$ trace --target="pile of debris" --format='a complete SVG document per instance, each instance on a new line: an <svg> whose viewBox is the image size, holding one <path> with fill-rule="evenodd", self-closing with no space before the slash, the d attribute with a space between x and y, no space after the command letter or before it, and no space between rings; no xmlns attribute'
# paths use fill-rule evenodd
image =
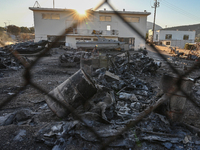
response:
<svg viewBox="0 0 200 150"><path fill-rule="evenodd" d="M82 145L84 149L97 149L102 146L101 142L106 141L117 134L128 124L132 121L142 112L148 107L156 102L158 98L155 94L151 85L137 78L127 70L124 70L124 74L120 76L114 74L103 68L96 70L92 77L88 76L83 70L80 70L48 94L55 97L59 100L55 101L50 98L46 99L47 104L53 111L58 116L65 119L65 121L51 123L38 131L36 135L37 140L53 147L53 149L63 149L67 147L71 147L77 146L77 148ZM184 125L173 123L164 115L153 112L136 125L123 133L117 138L109 144L109 148L127 148L132 149L139 147L142 149L187 149L191 147L198 150L200 147L200 138L195 135L195 131L188 130ZM77 116L70 114L70 111L63 106L62 102L71 104L81 119L82 120L77 119ZM87 129L87 127L93 128L99 136L98 138L94 133Z"/></svg>
<svg viewBox="0 0 200 150"><path fill-rule="evenodd" d="M91 53L92 52L78 51L79 52L71 51L67 51L67 52L63 54L59 57L59 61L61 66L75 66L79 64L81 59L82 59L81 64L82 62L81 67L87 65L92 68L97 68L97 66L104 66L109 69L109 71L114 73L118 75L124 74L128 69L131 74L137 75L141 75L142 73L151 75L156 73L157 69L161 68L161 62L156 62L151 58L147 57L146 55L141 52L136 52L132 54L128 52L120 53L120 55L106 54L106 56L93 57ZM106 66L105 64L101 64L102 61L106 61Z"/></svg>
<svg viewBox="0 0 200 150"><path fill-rule="evenodd" d="M22 43L12 44L14 45L9 45L2 47L0 47L0 69L10 69L17 70L23 67L19 60L15 57L14 57L12 53L15 53L16 50L19 56L21 54L20 59L23 59L23 61L28 63L30 62L26 56L22 56L23 53L24 54L35 54L39 52L40 52L45 49L45 48L48 43L49 42L45 40L41 40L41 41L35 43L31 41Z"/></svg>
<svg viewBox="0 0 200 150"><path fill-rule="evenodd" d="M91 52L80 51L74 52L76 51L68 51L66 52L59 57L59 64L62 66L73 67L79 64L80 64L80 62L81 58L86 59L90 59L92 56Z"/></svg>
<svg viewBox="0 0 200 150"><path fill-rule="evenodd" d="M8 45L4 47L3 46L0 50L3 51L7 51L12 50L16 51L21 54L33 54L41 51L44 50L45 47L47 47L48 41L46 40L42 40L38 42L36 42L30 41L21 43L11 44L13 45Z"/></svg>
<svg viewBox="0 0 200 150"><path fill-rule="evenodd" d="M196 150L200 149L200 130L193 128L189 125L174 122L166 117L167 115L163 114L158 110L152 112L138 123L122 133L119 132L124 129L126 125L136 120L149 106L153 106L162 97L163 92L169 92L175 87L167 86L178 81L173 78L166 78L164 85L169 91L162 90L161 94L157 94L151 84L142 80L137 76L142 76L148 74L155 74L157 69L161 66L160 62L156 63L153 59L148 58L141 53L135 53L131 55L117 56L107 56L110 62L109 68L92 69L91 76L86 73L83 68L79 70L56 88L52 90L46 98L46 103L36 111L28 109L21 110L0 118L2 125L6 126L11 124L15 124L19 125L24 124L32 126L39 126L40 128L35 134L35 142L42 143L50 147L54 150L65 149L100 149L103 143L121 133L116 139L108 145L107 149L167 149L192 149ZM34 115L49 111L49 107L63 121L54 120L44 125L38 124L38 121ZM80 52L76 54L69 52L59 58L68 62L75 62L82 57L86 59L90 59L91 53ZM20 130L14 138L19 141L26 135L26 130ZM182 101L175 104L176 98L168 100L174 107L178 104L182 105ZM160 109L164 110L170 105L165 103ZM189 88L188 84L184 84L185 89ZM200 92L200 81L197 88ZM73 113L72 114L72 109L78 116ZM90 130L94 129L95 133ZM53 99L54 96L57 100ZM183 95L180 96L185 98Z"/></svg>
<svg viewBox="0 0 200 150"><path fill-rule="evenodd" d="M43 50L48 43L48 41L46 40L42 40L38 42L29 41L29 42L20 43L13 45L12 44L12 49L18 51L18 53L23 54L31 54L39 52Z"/></svg>
<svg viewBox="0 0 200 150"><path fill-rule="evenodd" d="M110 71L115 73L121 75L128 71L131 74L137 75L141 75L142 73L146 74L150 74L151 75L156 73L157 69L159 69L161 66L161 62L156 62L151 58L147 57L147 56L140 52L137 52L132 54L127 53L127 55L124 55L123 53L123 57L119 56L114 57L114 64L112 60L111 59L112 65L112 66L110 69Z"/></svg>
<svg viewBox="0 0 200 150"><path fill-rule="evenodd" d="M8 69L17 70L21 68L23 68L23 66L20 61L19 59L18 59L12 54L12 50L10 51L9 52L9 48L5 48L7 49L0 49L0 69ZM19 58L24 60L21 60L22 61L29 63L30 62L27 57L23 56L19 56L21 57Z"/></svg>

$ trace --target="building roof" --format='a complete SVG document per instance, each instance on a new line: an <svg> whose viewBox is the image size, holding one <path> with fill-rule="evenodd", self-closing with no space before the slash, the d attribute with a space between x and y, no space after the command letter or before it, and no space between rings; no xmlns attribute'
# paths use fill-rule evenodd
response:
<svg viewBox="0 0 200 150"><path fill-rule="evenodd" d="M77 11L74 9L69 9L53 8L49 8L33 7L29 7L30 10L35 11L45 11L58 12L62 12L73 11ZM123 11L117 11L118 13L123 14L128 14L143 15L147 15L145 16L152 14L149 12L145 12L147 11L141 12L129 11L125 11L125 10ZM86 11L96 12L103 13L110 13L108 14L112 13L116 13L114 11L106 10L104 10L94 11L90 9Z"/></svg>

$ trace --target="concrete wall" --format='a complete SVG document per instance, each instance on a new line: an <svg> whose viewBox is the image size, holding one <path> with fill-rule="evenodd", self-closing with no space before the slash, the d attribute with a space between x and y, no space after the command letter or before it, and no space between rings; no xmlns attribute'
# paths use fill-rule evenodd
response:
<svg viewBox="0 0 200 150"><path fill-rule="evenodd" d="M184 49L186 43L193 43L193 40L170 40L172 41L165 40L167 41L162 41L162 45L169 47L178 47L182 49ZM170 45L165 44L168 42L170 42Z"/></svg>
<svg viewBox="0 0 200 150"><path fill-rule="evenodd" d="M160 42L158 43L162 42L162 45L175 47L184 48L186 43L194 43L195 39L195 31L180 31L164 30L156 30L158 31L154 31L154 42ZM149 30L148 34L149 34L148 40L149 38L149 41L152 37L152 33L153 34L152 30ZM166 39L166 34L170 34L172 35L172 39ZM184 35L189 35L189 39L187 40L185 40L183 39ZM170 45L166 44L170 42ZM157 40L156 38L157 35Z"/></svg>
<svg viewBox="0 0 200 150"><path fill-rule="evenodd" d="M52 12L52 13L59 14L60 14L60 19L58 20L42 19L42 13L51 13L51 12L38 11L34 11L34 19L35 35L35 40L36 42L40 40L47 40L47 35L53 35L57 36L64 32L65 28L65 26L66 14L63 12Z"/></svg>
<svg viewBox="0 0 200 150"><path fill-rule="evenodd" d="M159 30L159 34L158 32L159 36L159 40L161 41L162 40L167 40L165 38L166 34L172 34L172 39L170 40L183 40L183 36L185 35L189 35L189 40L193 40L194 42L195 38L195 31L177 31L163 30Z"/></svg>

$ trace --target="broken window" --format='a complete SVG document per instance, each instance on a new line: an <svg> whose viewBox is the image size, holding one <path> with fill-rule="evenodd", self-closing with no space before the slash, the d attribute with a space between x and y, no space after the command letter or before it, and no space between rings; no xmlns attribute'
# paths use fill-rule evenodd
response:
<svg viewBox="0 0 200 150"><path fill-rule="evenodd" d="M165 39L172 39L172 34L166 34Z"/></svg>
<svg viewBox="0 0 200 150"><path fill-rule="evenodd" d="M109 25L107 25L107 31L110 31L111 30L111 26Z"/></svg>
<svg viewBox="0 0 200 150"><path fill-rule="evenodd" d="M183 40L188 40L189 39L189 35L184 35L183 38Z"/></svg>
<svg viewBox="0 0 200 150"><path fill-rule="evenodd" d="M170 42L166 42L166 45L170 45Z"/></svg>

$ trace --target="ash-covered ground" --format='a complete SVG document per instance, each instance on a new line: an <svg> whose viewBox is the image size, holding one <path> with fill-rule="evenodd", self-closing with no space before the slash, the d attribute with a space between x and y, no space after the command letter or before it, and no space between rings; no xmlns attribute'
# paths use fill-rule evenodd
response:
<svg viewBox="0 0 200 150"><path fill-rule="evenodd" d="M146 57L142 52L134 51L130 51L129 64L127 64L127 57L117 56L110 68L93 69L91 77L97 87L97 93L95 94L82 105L79 105L75 110L81 117L88 126L93 128L100 135L100 139L87 129L85 124L71 114L62 119L56 116L47 105L46 100L46 94L33 88L30 84L14 98L0 109L0 145L1 149L49 149L57 150L64 149L97 149L101 148L102 144L114 136L142 112L159 99L159 88L161 77L165 74L173 74L172 69L167 65L167 61L171 63L182 74L193 65L194 61L175 58L164 52L160 52L167 58L166 62L155 53L149 50ZM187 100L186 105L191 111L185 110L184 118L187 118L183 122L195 127L193 130L184 124L173 122L162 111L158 110L149 114L138 123L122 134L116 139L108 145L107 149L200 149L200 140L198 130L200 124L198 119L199 109ZM48 92L53 90L80 69L80 63L73 64L73 67L65 66L60 65L60 59L62 54L67 52L61 49L54 49L52 55L43 57L34 67L31 71L31 75L32 81ZM23 75L23 68L13 70L9 68L0 69L0 88L1 102L13 94L17 92L19 88L23 86L24 82ZM194 84L192 91L197 100L200 93L200 86L198 80ZM194 78L198 77L199 73L199 68L187 77ZM107 51L109 52L101 52L101 55L109 54L114 55L120 52ZM32 56L28 58L30 63L36 58Z"/></svg>

